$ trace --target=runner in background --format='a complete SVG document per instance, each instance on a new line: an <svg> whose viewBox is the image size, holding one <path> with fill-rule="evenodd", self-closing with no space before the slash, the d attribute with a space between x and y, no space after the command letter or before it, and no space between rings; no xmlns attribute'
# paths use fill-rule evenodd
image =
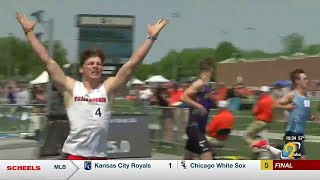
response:
<svg viewBox="0 0 320 180"><path fill-rule="evenodd" d="M310 120L315 120L315 116L311 116L311 107L310 98L308 97L306 92L308 83L308 77L303 69L294 69L290 74L290 79L294 85L294 89L290 92L284 96L275 103L275 108L280 108L289 111L289 116L288 123L284 137L285 144L292 142L296 142L300 143L301 147L296 152L301 154L301 160L306 159L306 153L303 140L302 140L297 137L304 137L305 135L306 122ZM275 154L279 153L279 149L274 148L268 145L268 142L264 140L252 144L253 147L267 148L271 153Z"/></svg>
<svg viewBox="0 0 320 180"><path fill-rule="evenodd" d="M199 79L192 83L185 91L181 98L181 100L191 106L190 111L189 119L186 131L188 138L187 142L186 142L184 159L194 159L196 155L199 155L201 160L212 160L212 155L211 148L205 136L206 132L206 127L210 108L213 106L213 102L211 98L212 89L209 84L211 77L213 73L213 67L212 69L213 60L209 58L200 61L200 72Z"/></svg>

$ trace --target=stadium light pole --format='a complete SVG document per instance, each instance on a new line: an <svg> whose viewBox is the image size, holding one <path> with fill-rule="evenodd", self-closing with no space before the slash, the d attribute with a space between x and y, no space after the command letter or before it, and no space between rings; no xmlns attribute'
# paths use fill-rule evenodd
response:
<svg viewBox="0 0 320 180"><path fill-rule="evenodd" d="M177 59L175 59L173 60L172 73L172 80L173 78L176 82L177 81L178 67L178 63L177 65L179 57L179 53L177 52L176 51L177 55ZM180 13L177 11L172 13L171 12L171 17L174 19L180 19L181 17Z"/></svg>
<svg viewBox="0 0 320 180"><path fill-rule="evenodd" d="M47 34L48 46L48 50L49 56L53 58L54 53L53 44L53 40L54 22L52 18L45 20L43 18L44 10L39 10L37 11L32 13L31 16L32 16L37 20L39 24L43 26L46 36ZM47 108L48 106L48 112L47 114L48 120L52 120L53 118L50 116L55 113L56 113L53 106L55 106L53 104L60 100L57 96L55 92L55 88L52 84L50 79L47 85L48 97ZM43 35L40 33L36 35L39 36Z"/></svg>
<svg viewBox="0 0 320 180"><path fill-rule="evenodd" d="M285 41L286 35L279 35L280 41L280 50L281 48L284 52L285 50Z"/></svg>
<svg viewBox="0 0 320 180"><path fill-rule="evenodd" d="M7 65L7 78L10 78L11 74L11 62L8 57L7 62L8 60ZM8 37L10 42L9 45L9 51L10 55L12 53L11 50L11 46L12 48L11 43L13 35L13 33L8 33Z"/></svg>
<svg viewBox="0 0 320 180"><path fill-rule="evenodd" d="M250 32L255 32L257 29L254 27L247 27L242 30L244 30L248 32L248 38L247 36L248 40L248 51L250 48L250 43L251 45L250 36ZM254 45L253 47L255 48Z"/></svg>
<svg viewBox="0 0 320 180"><path fill-rule="evenodd" d="M38 22L40 24L44 27L45 30L47 35L48 35L48 52L51 57L53 57L54 52L53 45L53 36L54 26L54 22L53 18L48 19L50 20L45 20L43 19L43 15L45 11L43 10L39 10L32 13L31 14ZM41 36L43 34L37 34Z"/></svg>

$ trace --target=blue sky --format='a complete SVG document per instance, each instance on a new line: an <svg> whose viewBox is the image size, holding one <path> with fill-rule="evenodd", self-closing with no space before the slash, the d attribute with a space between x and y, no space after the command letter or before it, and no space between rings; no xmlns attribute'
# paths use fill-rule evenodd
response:
<svg viewBox="0 0 320 180"><path fill-rule="evenodd" d="M64 46L68 51L68 56L70 60L77 61L77 29L75 26L75 14L95 14L136 15L136 24L134 48L137 48L147 35L147 30L146 25L154 22L161 17L168 18L171 22L159 37L153 48L145 59L146 63L157 61L172 49L179 50L185 48L206 47L215 48L219 42L226 40L230 41L240 48L247 49L260 49L271 52L281 50L280 37L294 32L298 32L305 36L306 44L320 43L320 23L318 19L320 16L320 1L315 0L302 1L298 0L189 0L79 0L0 0L0 23L1 25L0 36L7 36L11 32L16 36L23 37L23 33L15 18L15 12L18 11L28 15L33 12L40 9L45 10L45 18L54 18L55 24L54 39L62 41ZM180 14L180 18L173 18L172 14L176 12ZM43 31L42 27L38 26L35 31ZM246 30L247 27L251 27L256 30Z"/></svg>

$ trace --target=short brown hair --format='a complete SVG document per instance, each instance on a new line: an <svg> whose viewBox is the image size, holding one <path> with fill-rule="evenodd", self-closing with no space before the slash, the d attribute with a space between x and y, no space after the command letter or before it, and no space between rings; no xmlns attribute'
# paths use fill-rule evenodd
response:
<svg viewBox="0 0 320 180"><path fill-rule="evenodd" d="M102 49L85 49L80 55L80 66L82 67L83 65L86 61L87 60L92 57L99 57L101 59L102 63L104 63L105 57L104 53Z"/></svg>
<svg viewBox="0 0 320 180"><path fill-rule="evenodd" d="M300 74L305 73L305 71L303 69L299 68L295 69L294 71L290 72L290 79L294 86L295 84L296 86L295 80L301 79L300 78Z"/></svg>
<svg viewBox="0 0 320 180"><path fill-rule="evenodd" d="M208 71L212 69L213 61L213 59L211 58L207 58L203 59L200 63L200 72L204 71Z"/></svg>

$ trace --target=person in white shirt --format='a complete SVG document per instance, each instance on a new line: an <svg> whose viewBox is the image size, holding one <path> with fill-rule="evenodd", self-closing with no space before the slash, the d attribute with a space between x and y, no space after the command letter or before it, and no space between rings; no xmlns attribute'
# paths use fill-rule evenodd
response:
<svg viewBox="0 0 320 180"><path fill-rule="evenodd" d="M153 94L153 93L150 88L146 88L144 89L139 91L139 98L143 100L148 100Z"/></svg>
<svg viewBox="0 0 320 180"><path fill-rule="evenodd" d="M150 88L146 87L145 88L139 91L139 98L142 103L143 109L145 114L146 112L147 114L147 106L151 105L150 104L150 98L153 94L153 93Z"/></svg>
<svg viewBox="0 0 320 180"><path fill-rule="evenodd" d="M25 106L29 104L30 104L30 92L26 88L25 86L21 86L19 89L19 92L16 93L16 104L20 106Z"/></svg>
<svg viewBox="0 0 320 180"><path fill-rule="evenodd" d="M18 92L16 94L16 104L19 105L15 107L15 111L13 115L14 122L15 124L17 119L18 120L24 121L29 119L28 107L27 107L31 102L30 92L28 90L27 85L23 84L20 84L18 88ZM20 131L26 131L28 127L28 123L20 123L15 125L18 127Z"/></svg>
<svg viewBox="0 0 320 180"><path fill-rule="evenodd" d="M148 25L148 34L147 38L140 47L133 54L127 63L120 68L115 77L111 77L102 82L102 70L105 57L102 50L88 49L81 53L80 58L80 68L79 70L82 75L82 81L77 81L70 77L66 76L60 66L50 57L45 48L37 38L33 31L37 21L31 21L24 15L17 13L17 18L30 44L45 66L56 88L67 97L73 98L65 98L66 102L67 112L70 124L70 133L63 147L63 152L67 154L67 160L74 160L99 159L107 159L107 149L108 127L110 116L110 108L109 99L122 85L126 84L136 68L143 60L151 48L160 32L167 24L167 20L161 19L154 25Z"/></svg>

